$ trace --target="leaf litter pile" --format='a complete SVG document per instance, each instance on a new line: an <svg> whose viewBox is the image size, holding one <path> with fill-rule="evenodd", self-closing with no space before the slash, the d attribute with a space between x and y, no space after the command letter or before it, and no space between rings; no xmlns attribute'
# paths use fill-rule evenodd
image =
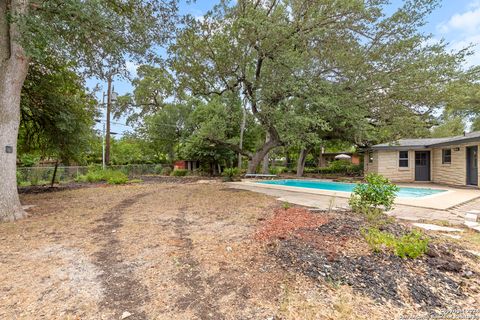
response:
<svg viewBox="0 0 480 320"><path fill-rule="evenodd" d="M268 251L283 268L301 273L317 281L335 284L346 284L352 287L354 291L365 294L380 303L388 302L400 307L407 305L426 310L439 309L455 306L467 306L475 302L474 295L478 298L480 291L480 279L478 271L478 259L457 245L431 240L426 255L416 259L403 259L387 251L378 253L372 252L362 235L362 229L367 227L367 223L362 217L351 212L337 212L333 213L315 212L302 208L278 208L270 219L265 220L255 235L257 241L266 242ZM391 222L379 228L400 237L412 230L404 225L396 222Z"/></svg>

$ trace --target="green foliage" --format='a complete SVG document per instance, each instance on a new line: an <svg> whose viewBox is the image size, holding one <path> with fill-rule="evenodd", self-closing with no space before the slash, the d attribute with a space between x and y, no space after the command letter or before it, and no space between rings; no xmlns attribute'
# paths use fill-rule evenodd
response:
<svg viewBox="0 0 480 320"><path fill-rule="evenodd" d="M262 6L254 1L223 1L201 19L191 19L179 33L177 40L170 48L170 61L182 92L190 92L195 96L206 100L241 93L249 106L248 112L260 125L262 136L253 147L243 149L255 153L262 147L274 148L284 145L307 149L319 146L323 140L340 139L361 145L391 140L396 137L428 135L438 109L452 99L447 90L449 83L462 79L468 83L476 79L478 72L464 72L461 66L469 50L450 51L447 43L435 41L420 28L437 4L435 0L406 1L393 12L385 14L390 8L386 1L320 1L299 1L279 0ZM231 141L231 137L220 135L214 143L222 146ZM270 139L264 139L267 131ZM330 19L339 16L343 19Z"/></svg>
<svg viewBox="0 0 480 320"><path fill-rule="evenodd" d="M112 184L124 184L128 182L128 176L123 173L124 172L115 171L111 171L106 178L107 183Z"/></svg>
<svg viewBox="0 0 480 320"><path fill-rule="evenodd" d="M100 168L96 168L94 167L87 172L87 174L79 176L76 180L78 182L88 182L92 183L97 182L106 182L110 184L124 184L128 182L128 176L124 173L118 170L108 169L104 170Z"/></svg>
<svg viewBox="0 0 480 320"><path fill-rule="evenodd" d="M162 173L164 169L164 166L160 164L157 164L154 169L155 173L159 174L163 174ZM167 175L169 175L168 173Z"/></svg>
<svg viewBox="0 0 480 320"><path fill-rule="evenodd" d="M21 166L26 167L31 167L35 165L39 162L40 158L38 155L28 153L24 153L19 156L19 161L20 159Z"/></svg>
<svg viewBox="0 0 480 320"><path fill-rule="evenodd" d="M336 161L332 161L329 165L329 169L334 172L346 172L349 167L351 166L351 162L347 160L334 160Z"/></svg>
<svg viewBox="0 0 480 320"><path fill-rule="evenodd" d="M172 173L172 168L170 167L165 167L161 170L161 174L165 176L170 176Z"/></svg>
<svg viewBox="0 0 480 320"><path fill-rule="evenodd" d="M444 114L443 118L439 125L433 128L431 136L435 138L451 137L454 136L462 135L465 130L466 130L466 126L465 122L463 118L459 116L453 116L449 114Z"/></svg>
<svg viewBox="0 0 480 320"><path fill-rule="evenodd" d="M173 110L165 110L173 105L164 102L174 94L174 80L172 74L163 66L140 65L137 69L137 77L131 81L134 88L133 95L129 94L119 97L117 102L114 107L114 117L118 118L127 116L127 123L138 122L142 117L161 114L168 114ZM168 130L170 128L159 128ZM138 108L139 104L143 108Z"/></svg>
<svg viewBox="0 0 480 320"><path fill-rule="evenodd" d="M171 172L171 176L182 177L182 176L186 176L188 174L188 170L184 169L176 169Z"/></svg>
<svg viewBox="0 0 480 320"><path fill-rule="evenodd" d="M190 128L182 146L181 154L183 158L194 159L200 160L205 165L220 163L232 163L236 158L237 154L230 148L229 144L237 145L240 128L241 108L239 98L234 96L232 97L212 98L207 104L199 101L194 101L194 110L190 115L188 119L187 126ZM245 137L245 144L247 144L250 134L248 132ZM221 141L225 143L217 143Z"/></svg>
<svg viewBox="0 0 480 320"><path fill-rule="evenodd" d="M350 199L349 204L352 208L355 211L364 213L372 209L377 209L382 206L385 210L389 210L392 208L396 195L399 190L399 187L392 183L386 178L378 174L370 173L365 178L365 183L357 184L354 189Z"/></svg>
<svg viewBox="0 0 480 320"><path fill-rule="evenodd" d="M412 231L400 237L396 237L392 234L387 232L381 231L376 228L362 229L362 233L366 241L375 252L380 252L386 250L392 251L396 255L402 258L409 258L414 259L424 254L428 249L428 245L429 241L428 237L417 231Z"/></svg>
<svg viewBox="0 0 480 320"><path fill-rule="evenodd" d="M41 62L51 55L65 61L76 61L79 70L89 75L94 75L104 78L112 69L124 74L127 60L139 61L152 58L153 53L153 46L164 44L171 35L176 26L177 1L152 0L104 1L52 0L48 1L30 1L25 3L28 8L24 10L27 14L8 18L18 23L20 27L20 37L21 43L29 57Z"/></svg>
<svg viewBox="0 0 480 320"><path fill-rule="evenodd" d="M188 104L166 104L154 114L146 116L141 126L137 129L137 133L145 142L146 146L150 152L158 155L159 153L165 155L169 162L172 163L177 157L179 151L180 143L185 134L187 129L186 124L192 110Z"/></svg>
<svg viewBox="0 0 480 320"><path fill-rule="evenodd" d="M21 119L18 144L19 154L22 163L33 153L43 158L59 159L67 163L71 161L83 162L85 153L89 147L89 137L93 132L92 128L96 114L96 103L92 96L88 94L83 80L71 70L71 67L53 59L49 59L40 64L35 60L31 65L22 90L21 103Z"/></svg>
<svg viewBox="0 0 480 320"><path fill-rule="evenodd" d="M234 168L225 168L223 172L222 171L222 175L226 181L233 181L235 177L237 177L239 174L239 169L236 167L232 167Z"/></svg>
<svg viewBox="0 0 480 320"><path fill-rule="evenodd" d="M120 139L111 139L111 164L116 165L142 164L149 163L155 163L157 159L155 157L145 146L145 142L137 137L130 135L125 135Z"/></svg>
<svg viewBox="0 0 480 320"><path fill-rule="evenodd" d="M287 202L283 202L282 205L282 206L284 210L289 210L287 209L291 208L291 204Z"/></svg>
<svg viewBox="0 0 480 320"><path fill-rule="evenodd" d="M353 164L348 161L342 160L337 160L332 162L326 167L322 167L318 168L316 167L312 168L307 166L304 170L305 173L332 174L339 174L351 176L360 176L363 171L363 167L361 164L357 165Z"/></svg>
<svg viewBox="0 0 480 320"><path fill-rule="evenodd" d="M269 173L275 175L279 175L287 171L287 169L286 167L276 166L274 167L270 167L269 169Z"/></svg>

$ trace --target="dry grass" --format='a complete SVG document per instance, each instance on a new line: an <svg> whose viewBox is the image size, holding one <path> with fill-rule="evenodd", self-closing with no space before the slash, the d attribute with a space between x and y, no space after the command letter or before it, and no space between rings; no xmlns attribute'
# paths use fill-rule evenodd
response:
<svg viewBox="0 0 480 320"><path fill-rule="evenodd" d="M298 274L292 274L282 269L266 251L261 242L254 241L254 235L260 224L282 205L269 196L226 188L225 183L205 183L178 184L141 184L80 189L53 193L22 195L22 203L35 205L27 219L0 225L0 319L117 319L124 310L133 313L132 319L265 319L273 317L284 319L375 319L393 318L403 311L392 306L376 304L368 298L354 293L347 287L329 283L320 284ZM127 290L104 278L112 270L120 274L120 283L132 286Z"/></svg>

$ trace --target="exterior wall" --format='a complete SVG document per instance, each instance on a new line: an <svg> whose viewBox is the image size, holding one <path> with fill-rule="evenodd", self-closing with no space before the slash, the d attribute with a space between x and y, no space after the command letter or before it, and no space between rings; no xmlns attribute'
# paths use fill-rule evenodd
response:
<svg viewBox="0 0 480 320"><path fill-rule="evenodd" d="M365 174L370 173L378 173L378 152L374 151L368 151L372 154L366 153L365 152L364 161L364 172ZM373 159L373 161L371 163L370 160L370 155Z"/></svg>
<svg viewBox="0 0 480 320"><path fill-rule="evenodd" d="M432 181L436 183L440 183L452 185L466 185L466 146L478 146L480 152L480 145L473 143L463 143L465 144L447 146L434 148L432 154L433 163L432 164ZM451 164L442 164L442 149L451 149ZM455 148L459 148L459 150L455 152Z"/></svg>
<svg viewBox="0 0 480 320"><path fill-rule="evenodd" d="M367 165L368 159L366 156L365 161L365 172L374 172L382 175L388 178L393 182L415 182L415 150L401 150L404 151L408 151L408 167L399 167L399 150L375 150L373 153L374 162ZM427 151L432 151L429 149L424 149Z"/></svg>
<svg viewBox="0 0 480 320"><path fill-rule="evenodd" d="M436 183L462 186L466 186L466 147L477 145L480 153L480 144L476 143L465 143L449 146L437 147L430 149L424 149L431 152L430 162L431 168L431 178L432 182ZM408 150L409 154L409 168L399 168L399 150L375 150L373 153L373 162L369 163L368 155L365 156L364 167L365 173L373 172L378 173L386 177L395 182L415 182L415 150ZM451 164L442 164L442 149L451 149ZM480 155L478 158L478 167L480 168ZM479 184L480 182L480 169L479 170ZM455 148L460 148L456 152Z"/></svg>
<svg viewBox="0 0 480 320"><path fill-rule="evenodd" d="M393 150L391 151L385 150L378 151L378 173L388 178L394 182L413 182L415 178L415 155L414 150L408 150L408 167L399 167L399 150Z"/></svg>
<svg viewBox="0 0 480 320"><path fill-rule="evenodd" d="M351 159L351 163L355 165L359 165L361 163L361 159L359 155L357 154L353 154Z"/></svg>

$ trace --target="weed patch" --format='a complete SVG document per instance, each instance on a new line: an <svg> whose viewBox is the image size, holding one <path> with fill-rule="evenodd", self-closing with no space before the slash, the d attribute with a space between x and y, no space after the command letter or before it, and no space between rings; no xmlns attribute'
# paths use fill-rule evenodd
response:
<svg viewBox="0 0 480 320"><path fill-rule="evenodd" d="M381 252L387 250L402 258L409 258L414 259L419 257L427 252L428 248L429 239L421 233L417 231L412 231L400 237L397 237L389 232L381 231L376 228L362 229L362 233L366 241L375 252Z"/></svg>

